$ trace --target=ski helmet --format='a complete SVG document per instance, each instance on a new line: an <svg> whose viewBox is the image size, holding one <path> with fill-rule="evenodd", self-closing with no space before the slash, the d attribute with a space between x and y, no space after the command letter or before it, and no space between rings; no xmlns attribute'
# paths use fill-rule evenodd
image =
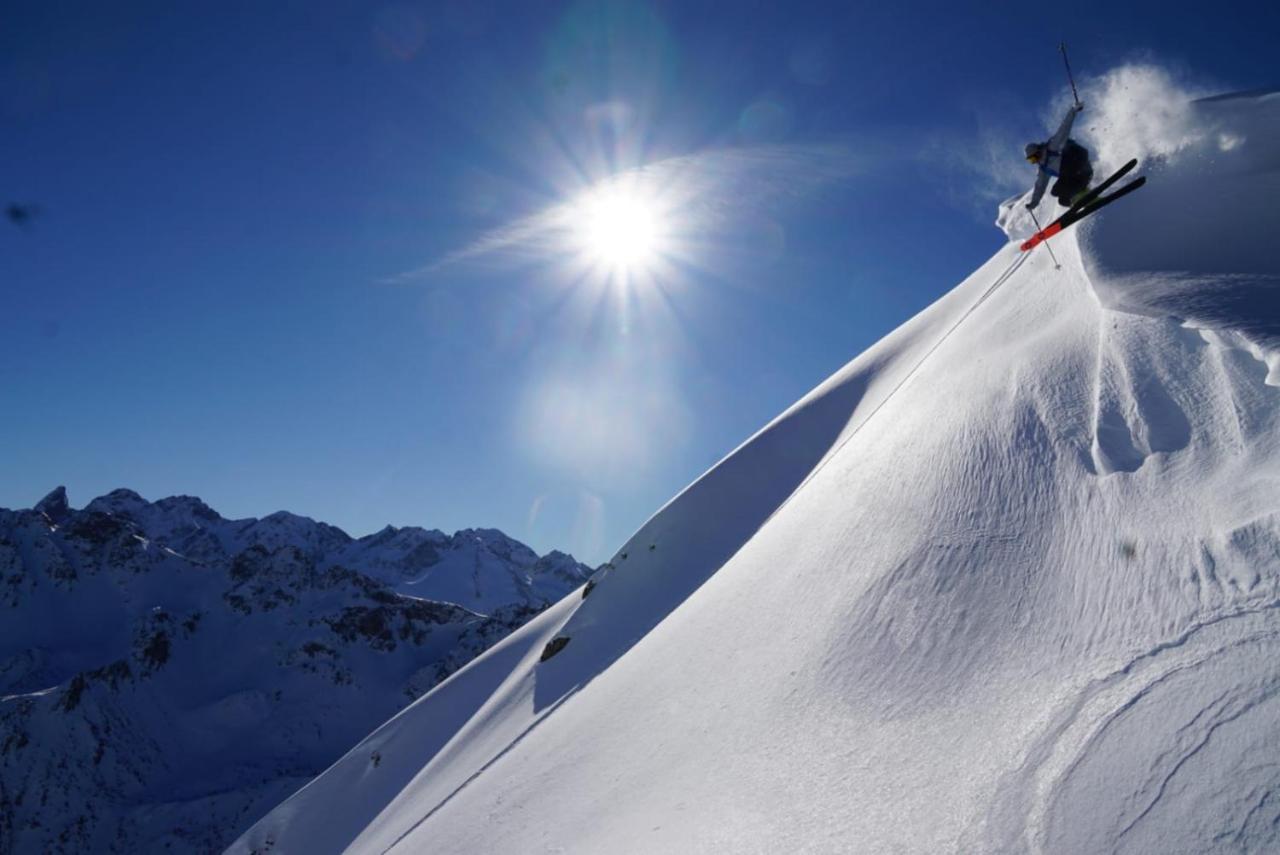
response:
<svg viewBox="0 0 1280 855"><path fill-rule="evenodd" d="M1045 147L1043 143L1028 143L1025 147L1025 156L1028 162L1033 163L1038 163L1043 156L1043 152Z"/></svg>

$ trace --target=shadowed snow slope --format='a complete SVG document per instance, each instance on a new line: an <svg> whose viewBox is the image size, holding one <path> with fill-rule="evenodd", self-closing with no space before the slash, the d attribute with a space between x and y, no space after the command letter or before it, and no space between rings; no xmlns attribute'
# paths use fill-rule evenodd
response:
<svg viewBox="0 0 1280 855"><path fill-rule="evenodd" d="M597 574L588 598L573 594L408 708L249 831L231 851L352 852L1185 852L1261 850L1280 846L1280 448L1280 390L1265 383L1278 303L1275 262L1278 98L1266 94L1193 104L1213 153L1194 147L1146 165L1148 188L1053 241L1062 269L1011 244L947 295L837 373L671 501ZM570 639L553 659L538 661L552 637Z"/></svg>

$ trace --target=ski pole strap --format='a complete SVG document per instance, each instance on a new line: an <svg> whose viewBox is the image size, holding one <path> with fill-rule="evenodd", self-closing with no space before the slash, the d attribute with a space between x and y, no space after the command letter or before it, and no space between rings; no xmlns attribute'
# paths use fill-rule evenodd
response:
<svg viewBox="0 0 1280 855"><path fill-rule="evenodd" d="M1069 63L1066 46L1065 42L1061 42L1059 46L1063 58L1066 71L1072 90L1075 103L1077 107L1081 104L1076 87L1071 69Z"/></svg>

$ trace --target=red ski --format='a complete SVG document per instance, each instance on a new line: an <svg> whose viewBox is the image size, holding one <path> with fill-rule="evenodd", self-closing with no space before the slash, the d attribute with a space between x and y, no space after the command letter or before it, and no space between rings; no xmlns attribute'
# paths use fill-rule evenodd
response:
<svg viewBox="0 0 1280 855"><path fill-rule="evenodd" d="M1057 234L1065 227L1060 221L1055 221L1043 230L1033 235L1021 244L1020 250L1024 252L1031 250L1040 243Z"/></svg>

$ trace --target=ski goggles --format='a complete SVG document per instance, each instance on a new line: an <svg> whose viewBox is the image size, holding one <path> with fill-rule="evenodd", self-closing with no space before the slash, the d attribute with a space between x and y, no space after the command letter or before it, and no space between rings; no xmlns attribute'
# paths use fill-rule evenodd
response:
<svg viewBox="0 0 1280 855"><path fill-rule="evenodd" d="M1036 152L1026 156L1027 162L1034 164L1039 163L1042 156L1040 152Z"/></svg>

